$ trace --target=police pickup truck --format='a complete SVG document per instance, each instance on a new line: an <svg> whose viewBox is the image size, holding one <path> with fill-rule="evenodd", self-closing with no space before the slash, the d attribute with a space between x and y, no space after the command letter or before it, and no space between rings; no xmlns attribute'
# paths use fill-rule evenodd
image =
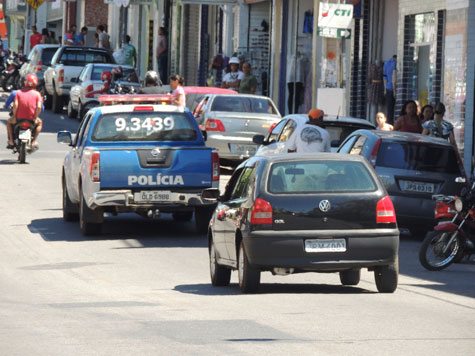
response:
<svg viewBox="0 0 475 356"><path fill-rule="evenodd" d="M207 147L197 124L189 111L171 104L171 95L106 95L98 98L102 105L92 109L86 114L74 138L69 131L58 132L58 142L70 145L71 149L65 156L62 172L63 218L67 221L79 220L81 232L85 235L100 234L105 213L135 212L145 217L155 217L163 213L172 213L175 220L188 222L195 213L196 227L199 233L205 233L215 206L210 198L219 194L219 157L215 149Z"/></svg>

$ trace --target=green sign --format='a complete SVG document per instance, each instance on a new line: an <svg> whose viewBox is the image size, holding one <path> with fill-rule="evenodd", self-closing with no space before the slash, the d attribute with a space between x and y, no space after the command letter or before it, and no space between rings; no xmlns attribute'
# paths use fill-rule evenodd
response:
<svg viewBox="0 0 475 356"><path fill-rule="evenodd" d="M318 27L318 36L322 37L333 38L341 39L341 38L345 39L350 38L351 34L351 30L349 29L332 28L328 27Z"/></svg>

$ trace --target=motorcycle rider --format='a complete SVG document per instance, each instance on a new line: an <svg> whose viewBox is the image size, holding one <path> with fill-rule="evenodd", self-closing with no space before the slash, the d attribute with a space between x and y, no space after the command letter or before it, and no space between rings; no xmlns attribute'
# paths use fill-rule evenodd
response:
<svg viewBox="0 0 475 356"><path fill-rule="evenodd" d="M144 78L144 86L140 88L139 92L137 93L142 94L167 94L168 92L167 90L161 87L161 83L159 79L158 73L152 70L151 71L147 71Z"/></svg>
<svg viewBox="0 0 475 356"><path fill-rule="evenodd" d="M43 100L41 94L36 89L38 83L38 79L36 75L31 73L26 76L24 86L21 90L18 90L15 97L13 109L13 116L7 121L7 127L9 138L7 148L14 148L13 136L13 128L18 120L26 119L34 122L35 127L34 132L34 136L32 142L32 146L35 150L39 148L37 141L38 136L42 129L42 120L38 117L42 110Z"/></svg>

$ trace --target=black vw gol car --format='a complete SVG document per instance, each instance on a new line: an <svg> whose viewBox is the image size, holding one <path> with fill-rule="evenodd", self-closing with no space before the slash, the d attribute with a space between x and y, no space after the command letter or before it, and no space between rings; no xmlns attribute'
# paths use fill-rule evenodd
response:
<svg viewBox="0 0 475 356"><path fill-rule="evenodd" d="M224 195L218 198L218 205L210 222L209 237L210 273L213 286L224 286L230 284L231 270L238 269L240 290L246 293L255 291L259 288L261 272L268 271L280 275L305 272L339 272L342 285L358 285L361 267L374 271L377 289L381 292L392 293L397 288L399 235L393 205L384 187L380 182L373 169L363 157L339 154L324 153L319 154L291 154L263 157L253 157L238 166L228 183Z"/></svg>

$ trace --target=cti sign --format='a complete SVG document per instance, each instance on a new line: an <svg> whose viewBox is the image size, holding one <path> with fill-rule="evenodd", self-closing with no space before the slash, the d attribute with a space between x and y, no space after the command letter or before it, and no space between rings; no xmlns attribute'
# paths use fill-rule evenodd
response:
<svg viewBox="0 0 475 356"><path fill-rule="evenodd" d="M324 28L335 28L346 29L351 27L351 22L353 18L353 5L340 4L326 3L320 3L319 9L319 13L318 26Z"/></svg>

